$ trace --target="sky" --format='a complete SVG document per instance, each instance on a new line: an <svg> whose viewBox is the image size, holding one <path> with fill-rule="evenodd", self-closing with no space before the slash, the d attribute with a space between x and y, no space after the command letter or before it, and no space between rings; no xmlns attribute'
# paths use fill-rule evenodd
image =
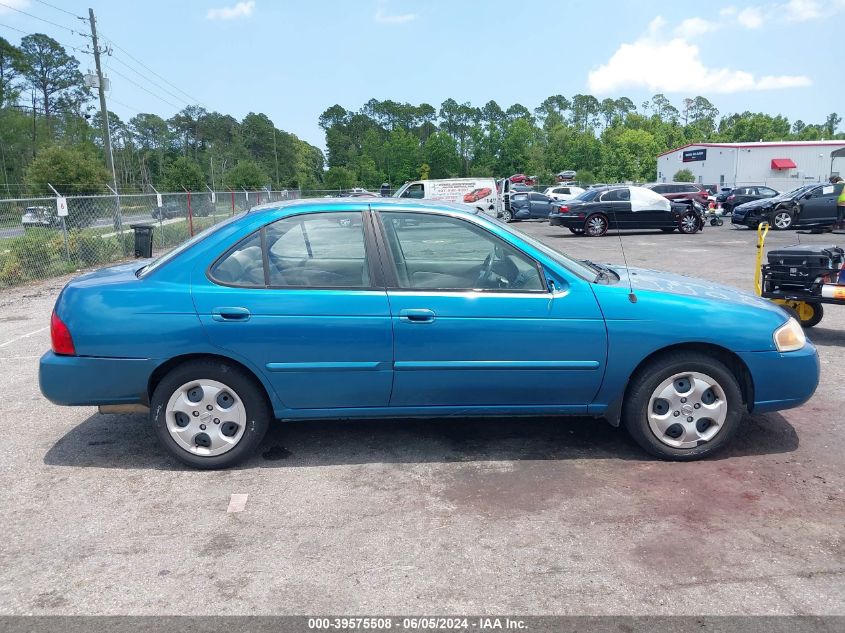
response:
<svg viewBox="0 0 845 633"><path fill-rule="evenodd" d="M87 24L74 16L87 16L89 5L96 12L98 27L113 52L103 57L105 73L110 77L109 109L126 121L139 112L153 112L166 118L192 103L240 118L250 112L265 112L277 126L323 148L325 137L317 122L320 113L336 103L355 111L371 98L437 106L448 97L481 106L492 98L504 108L518 102L532 110L549 95L593 94L599 98L629 96L638 106L656 93L663 93L679 108L682 98L704 95L724 114L752 110L820 124L833 111L845 117L845 54L841 38L845 15L845 0L785 0L776 3L719 1L643 0L633 2L590 0L481 0L88 0L87 4L71 0L0 0L0 36L16 44L24 32L42 32L81 51L70 51L80 60L82 72L93 68L92 55L85 53Z"/></svg>

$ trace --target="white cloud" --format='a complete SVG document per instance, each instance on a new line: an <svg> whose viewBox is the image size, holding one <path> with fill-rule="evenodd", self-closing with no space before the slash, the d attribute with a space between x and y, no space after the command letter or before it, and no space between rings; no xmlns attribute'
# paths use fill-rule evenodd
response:
<svg viewBox="0 0 845 633"><path fill-rule="evenodd" d="M410 22L418 18L417 14L412 13L391 15L386 13L381 5L377 9L374 15L374 20L379 23L384 24L402 24Z"/></svg>
<svg viewBox="0 0 845 633"><path fill-rule="evenodd" d="M692 17L684 20L676 27L674 31L677 36L686 39L693 38L716 28L717 24L698 17Z"/></svg>
<svg viewBox="0 0 845 633"><path fill-rule="evenodd" d="M234 6L209 9L207 13L207 19L216 19L227 20L251 16L256 4L254 0L238 1Z"/></svg>
<svg viewBox="0 0 845 633"><path fill-rule="evenodd" d="M822 8L821 3L816 0L789 0L783 7L787 21L797 22L810 20L818 18L822 16ZM835 4L831 7L835 10L837 8Z"/></svg>
<svg viewBox="0 0 845 633"><path fill-rule="evenodd" d="M763 24L764 16L760 8L754 7L750 7L745 9L744 9L738 13L736 18L740 25L750 29L757 29Z"/></svg>
<svg viewBox="0 0 845 633"><path fill-rule="evenodd" d="M660 36L660 31L665 22L662 18L657 18L650 23L647 34L632 43L623 43L606 63L588 73L588 87L593 94L610 94L628 88L645 88L653 92L706 94L711 93L730 93L757 90L767 90L808 86L812 83L806 76L765 76L758 78L748 71L725 68L708 68L701 59L698 46L681 37L668 38Z"/></svg>
<svg viewBox="0 0 845 633"><path fill-rule="evenodd" d="M2 14L13 11L13 9L24 9L30 6L30 0L2 0L4 5L0 5L0 14Z"/></svg>
<svg viewBox="0 0 845 633"><path fill-rule="evenodd" d="M729 6L728 7L722 8L719 12L720 16L726 17L734 15L738 12L735 6Z"/></svg>

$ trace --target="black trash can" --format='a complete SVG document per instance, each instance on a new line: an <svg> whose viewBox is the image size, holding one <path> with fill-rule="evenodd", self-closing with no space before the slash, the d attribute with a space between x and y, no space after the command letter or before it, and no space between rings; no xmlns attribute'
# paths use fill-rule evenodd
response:
<svg viewBox="0 0 845 633"><path fill-rule="evenodd" d="M134 232L134 253L136 258L152 258L153 236L153 232L154 226L147 224L134 224L130 225Z"/></svg>

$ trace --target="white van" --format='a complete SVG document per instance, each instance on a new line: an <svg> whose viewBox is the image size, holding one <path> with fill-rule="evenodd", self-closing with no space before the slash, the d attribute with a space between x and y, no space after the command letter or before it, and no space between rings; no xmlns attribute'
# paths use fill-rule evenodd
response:
<svg viewBox="0 0 845 633"><path fill-rule="evenodd" d="M501 213L501 200L497 187L495 179L483 177L477 178L461 178L413 181L405 184L394 193L393 197L404 198L437 200L462 203L470 205L489 215L496 217Z"/></svg>

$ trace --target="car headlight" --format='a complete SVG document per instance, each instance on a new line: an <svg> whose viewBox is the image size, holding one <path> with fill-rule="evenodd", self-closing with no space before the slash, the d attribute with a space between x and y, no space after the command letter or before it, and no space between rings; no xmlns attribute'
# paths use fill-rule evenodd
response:
<svg viewBox="0 0 845 633"><path fill-rule="evenodd" d="M774 332L773 338L775 345L779 352L786 352L795 351L803 348L806 342L806 337L802 327L794 318L790 317L788 321Z"/></svg>

